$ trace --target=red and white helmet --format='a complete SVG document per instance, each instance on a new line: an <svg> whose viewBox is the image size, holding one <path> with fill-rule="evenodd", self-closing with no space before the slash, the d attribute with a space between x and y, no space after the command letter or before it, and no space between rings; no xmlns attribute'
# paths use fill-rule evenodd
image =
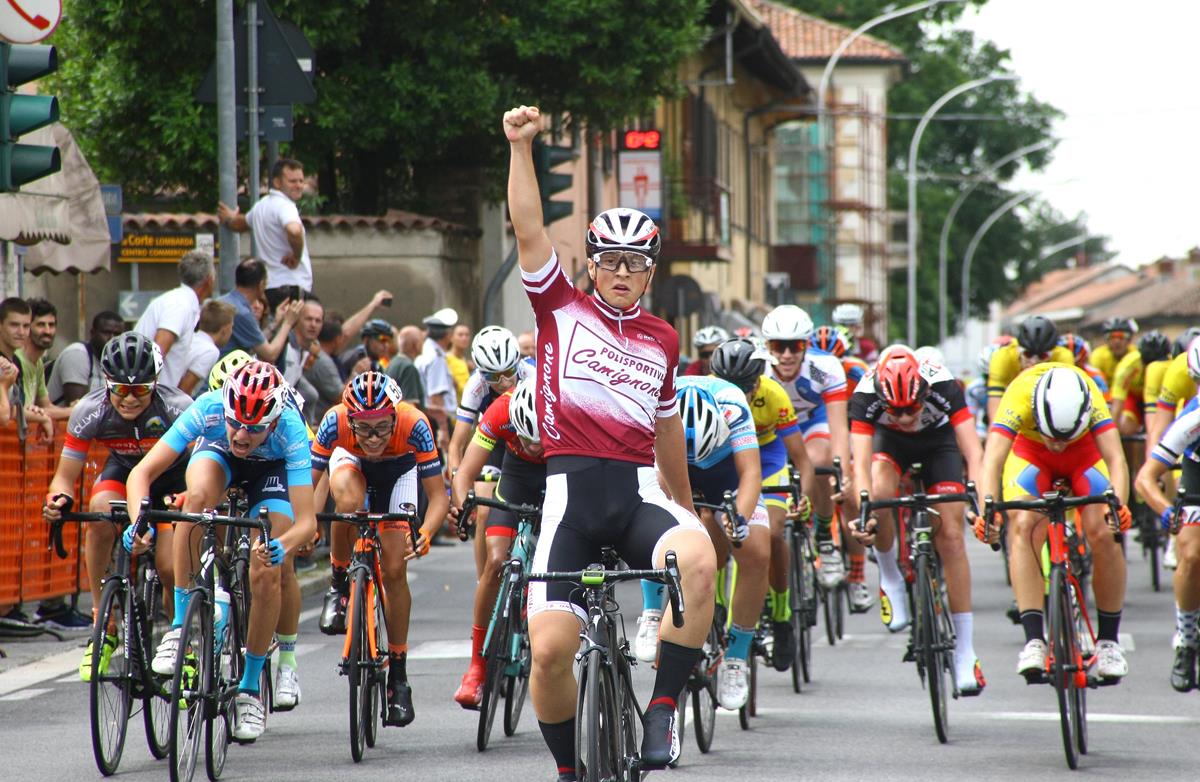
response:
<svg viewBox="0 0 1200 782"><path fill-rule="evenodd" d="M884 353L877 364L875 381L877 395L889 408L902 410L913 408L922 402L928 390L928 384L921 375L920 369L921 363L912 350L904 346L891 346Z"/></svg>
<svg viewBox="0 0 1200 782"><path fill-rule="evenodd" d="M652 260L657 260L661 249L661 238L658 227L650 217L635 209L619 207L606 210L595 217L588 229L586 237L586 250L589 258L600 252L608 250L626 250L645 254Z"/></svg>
<svg viewBox="0 0 1200 782"><path fill-rule="evenodd" d="M282 375L274 365L261 361L253 361L242 366L226 378L223 388L223 395L225 415L245 425L250 426L268 424L277 419L283 411L288 387Z"/></svg>

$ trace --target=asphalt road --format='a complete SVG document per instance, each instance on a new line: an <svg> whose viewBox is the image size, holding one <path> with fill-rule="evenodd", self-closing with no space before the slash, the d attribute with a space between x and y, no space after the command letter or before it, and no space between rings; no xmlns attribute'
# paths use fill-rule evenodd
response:
<svg viewBox="0 0 1200 782"><path fill-rule="evenodd" d="M1013 671L1023 636L1002 614L1010 599L996 554L973 542L976 644L989 684L982 697L951 702L951 743L942 747L934 735L927 698L912 666L901 662L905 638L887 634L874 613L849 619L846 638L835 648L821 639L816 647L813 681L801 695L792 694L789 675L766 672L760 679L760 715L744 733L733 713L720 713L712 753L701 757L689 731L680 768L650 776L722 781L749 773L757 779L1020 779L1035 775L1066 776L1053 691L1047 686L1028 686ZM314 589L305 599L298 652L304 701L295 711L270 715L265 736L252 746L232 746L223 778L231 780L377 780L397 776L424 780L551 780L554 771L528 704L516 736L504 739L498 720L490 749L481 756L474 748L476 713L463 711L450 699L467 661L473 565L467 547L439 548L414 567L414 611L409 668L415 695L417 721L406 729L386 728L360 765L352 763L349 750L346 682L335 672L342 641L321 635L315 626L320 600ZM1141 554L1131 545L1130 586L1122 632L1132 672L1122 685L1089 692L1091 752L1080 764L1090 779L1190 778L1200 754L1195 742L1200 726L1200 695L1177 695L1168 685L1173 612L1170 592L1152 593ZM4 641L11 658L0 669L0 780L74 780L99 777L91 756L86 687L75 678L82 640L62 642ZM140 716L132 722L119 776L127 780L164 779L168 770L146 751ZM631 633L638 605L635 587L622 591ZM640 694L648 697L653 673L644 664L635 673Z"/></svg>

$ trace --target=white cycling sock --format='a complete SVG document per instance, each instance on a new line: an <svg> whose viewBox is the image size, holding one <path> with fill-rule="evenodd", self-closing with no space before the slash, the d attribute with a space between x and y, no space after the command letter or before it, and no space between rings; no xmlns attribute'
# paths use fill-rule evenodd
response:
<svg viewBox="0 0 1200 782"><path fill-rule="evenodd" d="M1190 611L1184 611L1176 604L1176 611L1177 633L1181 641L1185 646L1194 647L1200 645L1200 610Z"/></svg>
<svg viewBox="0 0 1200 782"><path fill-rule="evenodd" d="M973 612L962 612L951 614L956 634L955 659L956 678L961 685L974 682L974 666L976 659L976 654L973 647Z"/></svg>
<svg viewBox="0 0 1200 782"><path fill-rule="evenodd" d="M890 550L884 551L876 548L876 558L880 574L880 586L894 602L896 597L904 593L904 578L898 566L896 546Z"/></svg>

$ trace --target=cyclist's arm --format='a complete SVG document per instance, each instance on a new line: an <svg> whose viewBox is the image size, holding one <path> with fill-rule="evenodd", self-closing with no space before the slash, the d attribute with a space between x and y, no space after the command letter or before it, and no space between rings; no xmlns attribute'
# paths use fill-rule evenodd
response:
<svg viewBox="0 0 1200 782"><path fill-rule="evenodd" d="M459 418L453 430L447 451L447 462L452 475L461 467L465 452L474 428L474 424L466 422ZM478 468L474 474L478 475Z"/></svg>
<svg viewBox="0 0 1200 782"><path fill-rule="evenodd" d="M807 453L802 434L797 430L785 435L781 438L793 465L800 474L802 487L810 493L817 480L813 463Z"/></svg>
<svg viewBox="0 0 1200 782"><path fill-rule="evenodd" d="M839 401L827 401L826 405L833 450L833 455L841 458L841 464L845 465L850 461L849 430L847 407L847 402L843 399ZM852 486L847 486L843 488L848 490Z"/></svg>
<svg viewBox="0 0 1200 782"><path fill-rule="evenodd" d="M978 483L980 479L980 474L983 452L975 427L974 419L965 419L954 426L954 434L960 450L966 464L967 478Z"/></svg>
<svg viewBox="0 0 1200 782"><path fill-rule="evenodd" d="M862 433L851 433L850 438L852 465L855 476L855 485L861 490L871 491L872 485L870 472L873 458L873 435ZM859 499L856 492L848 492L849 515L857 515L859 511Z"/></svg>
<svg viewBox="0 0 1200 782"><path fill-rule="evenodd" d="M47 496L47 501L60 494L74 499L75 488L83 471L84 461L65 454L60 459L55 473L49 485ZM54 519L59 515L57 510L46 518Z"/></svg>
<svg viewBox="0 0 1200 782"><path fill-rule="evenodd" d="M1115 427L1110 427L1093 435L1098 449L1108 468L1110 474L1109 479L1122 505L1128 505L1129 483L1129 475L1119 432Z"/></svg>
<svg viewBox="0 0 1200 782"><path fill-rule="evenodd" d="M753 515L762 492L762 477L760 456L757 448L748 448L733 453L734 466L738 475L738 486L736 500L736 507L738 514L748 521Z"/></svg>
<svg viewBox="0 0 1200 782"><path fill-rule="evenodd" d="M510 140L510 166L508 184L508 203L510 218L517 241L519 263L523 272L532 273L542 268L552 256L552 245L544 228L541 197L532 156L532 144L540 126L540 114L535 107L528 107L523 111L510 112L519 126L510 125L510 117L506 113L504 129Z"/></svg>
<svg viewBox="0 0 1200 782"><path fill-rule="evenodd" d="M291 528L278 537L285 550L290 553L312 541L317 530L317 523L315 513L313 485L304 483L295 483L288 486L289 501L292 507L295 520Z"/></svg>
<svg viewBox="0 0 1200 782"><path fill-rule="evenodd" d="M428 502L420 530L426 541L430 541L438 532L442 526L447 516L449 508L449 499L446 494L443 480L440 473L426 476L420 480L428 498Z"/></svg>
<svg viewBox="0 0 1200 782"><path fill-rule="evenodd" d="M1157 514L1162 514L1171 504L1158 486L1160 477L1169 470L1172 466L1152 456L1147 458L1136 477L1136 488L1139 494L1153 510Z"/></svg>
<svg viewBox="0 0 1200 782"><path fill-rule="evenodd" d="M694 516L696 515L692 500L690 482L687 471L685 440L681 420L677 413L669 416L656 418L655 429L655 454L660 473L673 500Z"/></svg>
<svg viewBox="0 0 1200 782"><path fill-rule="evenodd" d="M474 441L466 445L466 450L461 462L459 463L457 472L452 480L452 488L455 507L461 507L467 493L471 490L477 477L489 458L491 451Z"/></svg>
<svg viewBox="0 0 1200 782"><path fill-rule="evenodd" d="M148 496L151 484L169 469L178 457L180 452L173 449L164 439L160 439L131 471L126 481L126 494L131 517L136 521L139 507L143 499Z"/></svg>
<svg viewBox="0 0 1200 782"><path fill-rule="evenodd" d="M977 485L980 499L990 496L996 500L1002 500L1001 487L1001 477L1004 464L1012 448L1013 440L1004 434L992 429L988 434L983 453L982 464Z"/></svg>
<svg viewBox="0 0 1200 782"><path fill-rule="evenodd" d="M1158 444L1163 434L1175 420L1176 408L1157 405L1153 415L1148 418L1147 425L1147 436L1145 446L1148 453Z"/></svg>

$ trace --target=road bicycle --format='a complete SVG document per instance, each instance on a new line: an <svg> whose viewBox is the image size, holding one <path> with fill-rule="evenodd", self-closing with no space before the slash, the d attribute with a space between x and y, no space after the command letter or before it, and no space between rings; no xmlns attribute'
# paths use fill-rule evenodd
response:
<svg viewBox="0 0 1200 782"><path fill-rule="evenodd" d="M907 528L912 537L910 553L912 570L915 580L909 599L910 616L914 618L910 628L910 648L922 685L930 696L935 732L940 743L948 742L948 701L950 696L956 699L960 696L955 676L954 653L956 638L942 566L934 544L933 516L941 516L934 506L949 503L967 503L977 512L974 484L968 482L966 492L927 494L922 491L895 498L871 500L868 491L861 491L859 529L865 529L872 511L884 509L906 509L909 514Z"/></svg>
<svg viewBox="0 0 1200 782"><path fill-rule="evenodd" d="M988 529L985 538L990 534L990 523L996 510L1029 510L1046 516L1050 559L1050 581L1046 597L1048 649L1044 671L1029 675L1026 679L1031 683L1050 682L1056 691L1064 751L1069 769L1077 768L1078 756L1088 752L1086 694L1087 688L1116 683L1120 680L1101 680L1089 672L1095 661L1096 638L1089 614L1083 588L1075 572L1068 541L1075 532L1074 514L1067 515L1068 510L1090 505L1108 505L1108 520L1115 536L1119 536L1118 521L1120 504L1112 488L1101 494L1071 497L1060 491L1045 492L1039 499L1001 501L986 497L984 511Z"/></svg>
<svg viewBox="0 0 1200 782"><path fill-rule="evenodd" d="M575 657L579 663L575 747L578 778L583 782L637 782L641 777L641 762L639 754L639 734L642 714L634 695L631 668L635 660L625 635L614 591L617 583L645 579L665 584L671 607L673 626L682 627L685 607L676 556L673 551L666 552L664 569L617 569L620 560L611 548L605 547L601 553L601 564L592 564L579 571L530 573L529 581L574 583L581 586L588 616L580 631L581 648Z"/></svg>
<svg viewBox="0 0 1200 782"><path fill-rule="evenodd" d="M477 750L483 752L487 747L499 701L503 699L505 703L503 725L505 737L514 735L528 691L531 657L528 633L526 604L528 578L540 525L541 508L528 504L514 504L478 496L469 490L460 513L459 537L465 541L474 525L472 511L477 507L486 507L511 513L517 518L517 530L508 560L498 577L500 585L484 641L485 674L476 739Z"/></svg>

